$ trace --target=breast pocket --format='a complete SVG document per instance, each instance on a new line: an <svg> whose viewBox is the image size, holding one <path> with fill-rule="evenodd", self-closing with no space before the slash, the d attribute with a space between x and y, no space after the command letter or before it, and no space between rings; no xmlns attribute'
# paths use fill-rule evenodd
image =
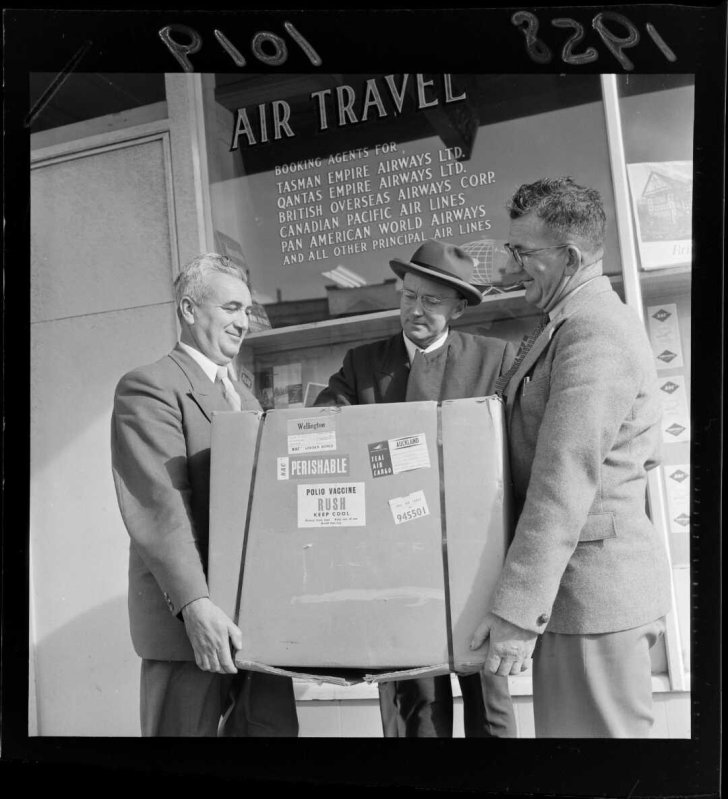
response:
<svg viewBox="0 0 728 799"><path fill-rule="evenodd" d="M602 513L598 514L589 514L586 523L582 529L579 536L579 542L598 541L617 537L616 519L613 513Z"/></svg>
<svg viewBox="0 0 728 799"><path fill-rule="evenodd" d="M541 418L549 396L550 380L549 375L544 375L536 379L525 381L521 384L520 391L520 402L522 410L525 416Z"/></svg>

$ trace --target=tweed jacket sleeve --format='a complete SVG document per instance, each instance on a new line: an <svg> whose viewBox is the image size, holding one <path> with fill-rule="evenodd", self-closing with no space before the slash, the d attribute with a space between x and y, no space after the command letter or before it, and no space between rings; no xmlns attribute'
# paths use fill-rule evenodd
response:
<svg viewBox="0 0 728 799"><path fill-rule="evenodd" d="M522 628L541 634L545 629L567 568L574 575L579 568L593 581L588 584L592 593L614 578L613 571L600 565L600 546L615 533L608 528L616 517L644 514L644 497L631 487L643 486L647 444L638 443L655 429L651 403L641 410L641 398L654 396L643 350L634 343L640 325L631 323L615 304L603 312L574 314L557 328L530 381L524 383L516 397L509 435L514 462L519 458L519 446L534 455L529 470L521 468L521 484L527 485L522 512L490 608L495 614ZM579 557L572 560L580 541L592 541L598 548L580 551ZM630 505L623 497L633 491Z"/></svg>
<svg viewBox="0 0 728 799"><path fill-rule="evenodd" d="M181 411L175 392L154 379L154 372L140 368L121 379L116 391L112 421L112 458L113 476L122 517L135 547L167 597L170 610L177 612L192 600L209 595L206 579L193 525L191 507L191 489L188 472L188 456Z"/></svg>

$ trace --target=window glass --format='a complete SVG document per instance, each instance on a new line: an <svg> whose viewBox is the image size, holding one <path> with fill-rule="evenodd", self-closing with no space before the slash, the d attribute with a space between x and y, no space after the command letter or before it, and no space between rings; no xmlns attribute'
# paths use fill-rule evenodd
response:
<svg viewBox="0 0 728 799"><path fill-rule="evenodd" d="M55 73L36 72L29 75L29 109L34 109L39 104L31 124L31 134L110 114L114 114L165 100L164 74L142 74L90 73L74 72L67 76L51 94L49 90L60 77Z"/></svg>
<svg viewBox="0 0 728 799"><path fill-rule="evenodd" d="M653 349L663 404L663 462L659 468L662 497L651 496L651 500L665 520L673 568L678 620L685 668L689 671L690 625L690 594L689 557L691 468L690 463L691 293L694 85L693 76L636 75L619 77L620 104L627 171L635 232L646 325Z"/></svg>
<svg viewBox="0 0 728 799"><path fill-rule="evenodd" d="M337 75L316 73L303 75L205 75L208 160L215 246L246 265L257 300L263 304L274 327L397 307L396 280L388 265L392 257L409 258L424 239L433 237L468 246L478 261L475 281L487 287L497 274L510 225L504 205L519 185L546 176L568 175L601 191L610 217L605 270L612 275L620 272L611 181L599 77L546 75Z"/></svg>

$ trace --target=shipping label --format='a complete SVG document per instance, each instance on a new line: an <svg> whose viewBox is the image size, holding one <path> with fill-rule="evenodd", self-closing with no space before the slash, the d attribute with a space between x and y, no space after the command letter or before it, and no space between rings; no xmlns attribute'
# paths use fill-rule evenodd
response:
<svg viewBox="0 0 728 799"><path fill-rule="evenodd" d="M288 455L336 450L336 437L335 420L333 416L323 416L288 420L287 425L287 447Z"/></svg>
<svg viewBox="0 0 728 799"><path fill-rule="evenodd" d="M379 477L416 469L430 467L430 463L425 434L417 434L409 436L377 442L368 445L372 473L373 477Z"/></svg>
<svg viewBox="0 0 728 799"><path fill-rule="evenodd" d="M388 443L386 440L368 445L371 469L374 478L393 474L392 465Z"/></svg>
<svg viewBox="0 0 728 799"><path fill-rule="evenodd" d="M332 527L353 527L366 525L365 482L335 483L297 484L298 502L297 520L299 528Z"/></svg>
<svg viewBox="0 0 728 799"><path fill-rule="evenodd" d="M277 457L277 479L282 480L306 478L321 476L340 475L349 475L349 456L344 454L329 457L313 455L291 456Z"/></svg>
<svg viewBox="0 0 728 799"><path fill-rule="evenodd" d="M394 498L389 500L390 507L394 521L397 525L429 515L429 511L424 493L421 489L406 496Z"/></svg>

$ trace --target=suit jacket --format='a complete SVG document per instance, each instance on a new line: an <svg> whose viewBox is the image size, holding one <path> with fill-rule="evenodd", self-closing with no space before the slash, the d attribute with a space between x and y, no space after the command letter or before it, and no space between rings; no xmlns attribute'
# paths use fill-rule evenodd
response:
<svg viewBox="0 0 728 799"><path fill-rule="evenodd" d="M189 355L178 345L171 353L155 363L132 371L123 377L116 388L111 429L112 469L119 507L130 538L129 581L128 599L132 642L137 653L143 658L161 660L195 660L180 614L181 608L193 599L209 596L206 575L209 517L209 487L211 420L213 412L230 410L220 390ZM240 383L235 385L246 409L259 409L256 398Z"/></svg>
<svg viewBox="0 0 728 799"><path fill-rule="evenodd" d="M664 545L646 514L646 474L659 460L661 406L651 348L640 320L613 292L608 279L600 275L570 297L533 346L506 389L510 457L516 504L521 510L513 540L490 608L495 614L530 631L582 634L615 632L661 618L670 608L669 573Z"/></svg>
<svg viewBox="0 0 728 799"><path fill-rule="evenodd" d="M347 351L341 369L329 379L328 386L318 395L315 405L349 405L400 402L405 400L409 363L402 332L390 338L360 346ZM513 358L513 347L503 340L451 330L444 346L448 348L446 364L442 384L440 400L487 396L493 393L494 383L503 368L507 368Z"/></svg>

